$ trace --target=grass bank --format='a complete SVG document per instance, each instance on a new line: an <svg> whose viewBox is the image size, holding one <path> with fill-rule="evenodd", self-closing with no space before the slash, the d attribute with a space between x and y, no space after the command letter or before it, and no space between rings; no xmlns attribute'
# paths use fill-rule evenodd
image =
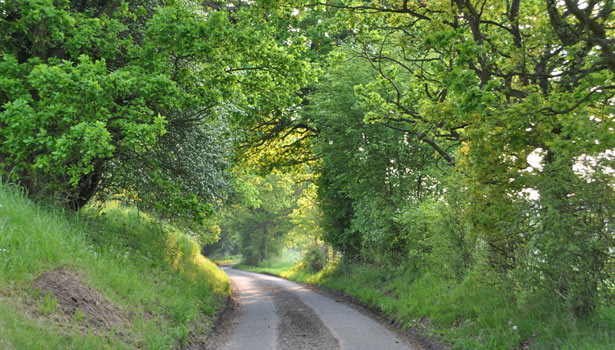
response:
<svg viewBox="0 0 615 350"><path fill-rule="evenodd" d="M209 257L215 264L220 265L233 265L238 264L241 260L241 256L239 255L230 255L226 256L219 256Z"/></svg>
<svg viewBox="0 0 615 350"><path fill-rule="evenodd" d="M177 348L186 344L210 328L214 318L222 306L224 297L229 294L229 283L225 274L199 253L199 246L193 239L171 226L158 222L135 210L117 205L107 205L102 212L88 208L79 214L33 204L18 188L0 184L0 349L162 349Z"/></svg>
<svg viewBox="0 0 615 350"><path fill-rule="evenodd" d="M300 252L292 249L284 249L279 257L271 258L261 262L258 266L254 266L248 265L242 262L233 266L235 268L257 273L266 273L276 275L280 275L292 270L300 260L301 256Z"/></svg>
<svg viewBox="0 0 615 350"><path fill-rule="evenodd" d="M314 284L326 289L344 292L365 304L376 308L406 327L416 327L428 335L450 343L453 349L580 349L591 350L615 348L615 307L601 306L595 314L584 320L578 320L556 306L547 299L516 300L509 289L469 276L463 281L448 280L434 274L423 274L401 267L381 267L369 265L342 263L328 267L317 273L301 271L291 267L284 270L282 262L276 261L276 268L267 267L272 262L265 262L264 267L238 267L252 271L272 273L295 281Z"/></svg>
<svg viewBox="0 0 615 350"><path fill-rule="evenodd" d="M262 262L259 266L252 266L243 264L239 264L232 266L235 268L251 272L260 273L265 273L277 275L281 275L293 268L294 262L292 261L281 259L271 259Z"/></svg>

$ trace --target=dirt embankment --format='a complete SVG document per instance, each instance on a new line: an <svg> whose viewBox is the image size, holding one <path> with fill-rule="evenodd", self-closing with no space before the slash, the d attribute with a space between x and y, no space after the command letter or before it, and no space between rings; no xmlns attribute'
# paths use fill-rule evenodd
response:
<svg viewBox="0 0 615 350"><path fill-rule="evenodd" d="M124 324L129 321L131 315L114 305L96 290L84 283L77 273L65 268L59 268L46 272L32 282L32 288L42 297L49 295L57 301L57 306L64 316L70 320L78 319L83 321L83 325L94 332L105 331L115 331L119 332ZM56 321L62 323L69 320L56 319Z"/></svg>
<svg viewBox="0 0 615 350"><path fill-rule="evenodd" d="M121 338L128 336L121 331L132 322L133 314L123 310L104 297L100 292L85 283L79 273L68 268L62 267L44 273L32 281L32 289L38 300L31 300L28 312L37 317L42 317L50 321L55 325L61 327L67 326L71 327L76 326L84 332L90 331L97 334L111 333ZM223 308L215 320L205 316L194 324L187 341L180 349L187 350L197 350L209 349L212 342L218 332L225 328L225 324L232 320L237 307L234 297L229 296L225 301ZM56 305L51 312L42 312L40 308L41 302L49 295ZM131 343L131 339L125 339L126 343ZM145 317L153 317L147 313Z"/></svg>

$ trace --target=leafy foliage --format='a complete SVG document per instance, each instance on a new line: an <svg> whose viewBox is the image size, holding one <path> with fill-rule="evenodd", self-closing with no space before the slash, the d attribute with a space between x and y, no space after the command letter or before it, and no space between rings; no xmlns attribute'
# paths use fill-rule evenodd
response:
<svg viewBox="0 0 615 350"><path fill-rule="evenodd" d="M236 187L237 191L232 199L234 203L228 210L221 223L222 233L231 232L226 235L238 237L239 247L243 258L243 262L249 265L256 265L260 262L279 255L286 240L286 235L292 226L289 215L295 207L297 198L300 192L294 184L291 176L282 174L270 174L266 176L259 176L253 173L244 173L239 178L242 184Z"/></svg>
<svg viewBox="0 0 615 350"><path fill-rule="evenodd" d="M613 0L408 1L306 0L237 2L143 1L86 2L41 0L0 3L0 95L0 177L21 183L33 194L52 194L77 209L95 196L119 196L163 217L203 223L209 216L208 227L187 226L206 241L233 253L239 247L247 264L255 264L276 255L285 245L308 248L304 264L317 271L327 254L324 241L348 260L381 266L402 266L413 273L509 289L519 305L539 297L556 301L578 318L587 317L613 298L615 143L614 131L615 4Z"/></svg>
<svg viewBox="0 0 615 350"><path fill-rule="evenodd" d="M432 157L427 148L409 139L393 125L388 126L370 123L368 111L355 93L355 87L371 82L376 78L364 61L353 63L335 63L321 79L316 91L311 97L311 105L306 108L304 118L314 124L320 132L313 142L314 152L320 160L316 165L319 202L323 213L323 238L349 257L362 252L375 258L385 256L391 260L404 259L404 243L400 233L402 228L396 218L396 209L410 201L417 203L436 184L435 177L437 169L432 166Z"/></svg>
<svg viewBox="0 0 615 350"><path fill-rule="evenodd" d="M119 194L135 199L137 204L170 217L203 220L230 189L227 171L232 148L231 122L263 115L296 99L294 93L305 75L293 54L303 49L301 44L281 46L274 36L274 27L263 20L258 8L243 5L236 9L181 1L117 1L105 2L49 1L9 1L0 3L0 30L5 33L0 41L0 171L3 178L19 182L33 194L50 194L74 208L80 208L96 194Z"/></svg>
<svg viewBox="0 0 615 350"><path fill-rule="evenodd" d="M609 208L615 203L613 192L613 97L613 1L552 1L548 0L492 2L451 1L290 1L307 19L320 12L323 19L335 16L336 23L326 28L337 41L318 83L313 89L297 122L317 131L311 145L318 158L318 193L323 216L323 238L345 254L380 264L409 258L419 266L457 255L452 274L461 279L467 269L484 265L498 276L499 283L512 284L520 297L544 293L566 305L579 318L591 313L610 288L613 240ZM413 180L425 191L411 192Z"/></svg>

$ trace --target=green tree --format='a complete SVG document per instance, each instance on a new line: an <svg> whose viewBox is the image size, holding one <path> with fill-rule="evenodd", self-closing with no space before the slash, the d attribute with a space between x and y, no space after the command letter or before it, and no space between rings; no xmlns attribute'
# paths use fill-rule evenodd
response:
<svg viewBox="0 0 615 350"><path fill-rule="evenodd" d="M404 241L401 227L395 219L398 208L419 203L426 194L437 191L436 162L428 148L405 136L403 129L397 122L383 123L371 123L369 110L361 102L361 98L356 92L362 86L374 81L377 77L365 61L359 59L351 63L344 59L348 49L340 48L327 72L320 77L319 82L310 98L310 105L303 109L303 120L309 121L319 132L317 137L312 139L313 151L319 160L315 165L317 177L319 203L323 213L323 239L350 257L360 254L375 260L386 260L398 262L405 257L408 242Z"/></svg>
<svg viewBox="0 0 615 350"><path fill-rule="evenodd" d="M288 234L289 245L299 249L304 249L312 245L316 245L320 244L321 233L322 213L318 205L317 188L311 178L308 178L309 183L302 189L301 194L297 201L295 209L289 214L289 218L293 226Z"/></svg>
<svg viewBox="0 0 615 350"><path fill-rule="evenodd" d="M271 174L260 176L252 172L246 172L238 176L235 194L227 205L225 216L221 222L221 228L223 233L230 237L234 236L238 238L240 250L244 262L251 265L256 265L262 261L278 255L287 241L287 235L291 228L292 224L288 215L296 208L296 202L300 192L294 184L293 178L288 174ZM234 232L227 234L223 232Z"/></svg>
<svg viewBox="0 0 615 350"><path fill-rule="evenodd" d="M5 181L18 181L33 194L52 195L73 208L80 208L96 194L132 194L138 204L176 218L194 218L200 221L224 195L229 186L226 171L232 143L231 122L258 117L295 101L297 87L304 78L303 65L295 58L304 45L300 42L286 45L275 40L275 28L257 6L228 6L186 1L16 1L0 3L0 113L0 174Z"/></svg>
<svg viewBox="0 0 615 350"><path fill-rule="evenodd" d="M604 217L615 200L610 187L614 176L597 162L589 167L603 175L590 184L573 169L583 159L597 159L614 148L613 88L613 23L615 19L613 1L540 0L520 1L405 1L400 0L358 1L308 1L290 1L295 7L336 13L341 33L353 33L344 39L357 57L363 58L378 76L355 89L369 121L402 129L407 138L428 146L438 157L464 174L468 197L464 215L486 250L490 264L505 279L532 255L534 277L543 281L542 290L565 302L576 315L584 316L594 308L608 264L613 243L608 220L593 219ZM348 227L342 218L357 215L357 207L351 204L342 206L348 196L342 188L337 188L341 201L322 210L339 214L336 224ZM530 166L530 157L542 158L541 166ZM530 199L524 194L536 190L538 198ZM596 199L597 188L603 188L604 198ZM331 182L341 174L332 173Z"/></svg>

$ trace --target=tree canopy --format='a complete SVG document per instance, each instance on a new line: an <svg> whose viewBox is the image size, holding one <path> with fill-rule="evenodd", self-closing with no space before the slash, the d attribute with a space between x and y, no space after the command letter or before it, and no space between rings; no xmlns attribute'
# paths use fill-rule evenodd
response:
<svg viewBox="0 0 615 350"><path fill-rule="evenodd" d="M254 7L242 6L228 8L185 1L116 1L106 2L50 1L5 1L0 4L2 38L0 44L0 169L3 178L19 182L33 194L50 194L77 209L96 195L125 193L136 196L139 204L170 216L191 217L201 220L228 192L229 182L225 174L233 147L233 120L260 118L275 108L284 108L296 98L294 93L305 75L303 63L296 61L294 52L301 49L301 44L282 45L276 36L276 30Z"/></svg>
<svg viewBox="0 0 615 350"><path fill-rule="evenodd" d="M319 201L323 212L323 238L348 255L377 262L394 256L422 260L424 253L435 254L444 240L462 248L463 266L469 266L472 253L503 276L515 275L523 290L541 289L564 301L579 316L593 309L612 260L613 146L613 9L613 1L400 1L284 1L279 10L290 7L309 24L315 16L330 40L327 58L319 55L312 63L321 70L319 82L310 86L298 115L277 122L279 144L287 147L305 139L291 131L308 130L309 142L304 142L317 160ZM305 29L304 34L316 44L323 40ZM423 188L426 192L412 191L412 178ZM460 224L454 225L442 213L450 213ZM439 210L436 217L430 216L433 209ZM386 185L396 190L387 193Z"/></svg>
<svg viewBox="0 0 615 350"><path fill-rule="evenodd" d="M613 296L615 177L614 99L615 95L615 5L613 0L513 0L499 1L441 0L129 1L14 0L0 2L0 167L1 180L19 182L33 195L52 196L76 210L95 198L118 197L166 218L204 223L214 232L240 246L245 258L254 264L278 252L284 242L328 244L349 260L376 264L405 265L422 272L438 270L457 281L486 269L522 297L543 293L567 306L577 317L585 316Z"/></svg>

